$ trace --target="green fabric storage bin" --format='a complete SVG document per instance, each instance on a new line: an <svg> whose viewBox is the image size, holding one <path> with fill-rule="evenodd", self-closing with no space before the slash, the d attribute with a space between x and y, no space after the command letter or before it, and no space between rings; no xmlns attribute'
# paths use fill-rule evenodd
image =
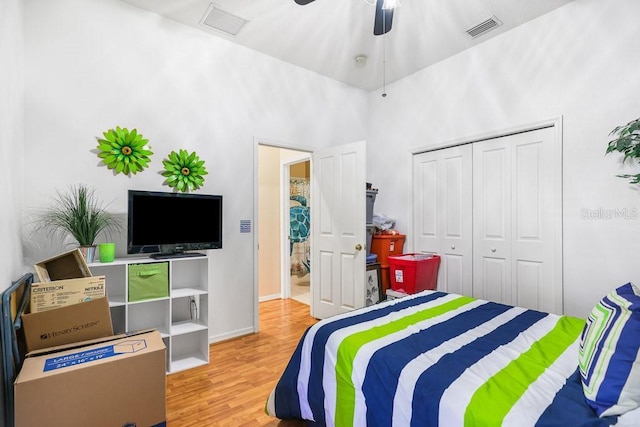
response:
<svg viewBox="0 0 640 427"><path fill-rule="evenodd" d="M165 297L169 297L169 269L168 262L161 262L157 263L128 264L128 301L132 302Z"/></svg>

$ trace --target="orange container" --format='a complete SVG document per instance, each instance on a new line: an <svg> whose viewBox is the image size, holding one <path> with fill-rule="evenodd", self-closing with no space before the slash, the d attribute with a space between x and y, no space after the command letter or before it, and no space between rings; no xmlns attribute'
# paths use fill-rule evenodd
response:
<svg viewBox="0 0 640 427"><path fill-rule="evenodd" d="M390 286L390 277L388 256L393 255L398 255L402 254L405 239L405 235L398 234L394 235L390 234L375 234L372 236L370 254L377 254L377 261L381 266L381 283L383 295L385 295Z"/></svg>
<svg viewBox="0 0 640 427"><path fill-rule="evenodd" d="M377 262L381 264L382 267L388 267L388 259L389 255L398 255L402 254L405 239L405 235L398 234L394 235L390 234L376 234L372 236L370 253L377 255Z"/></svg>
<svg viewBox="0 0 640 427"><path fill-rule="evenodd" d="M386 292L390 287L390 282L389 267L388 265L386 266L381 266L381 285L383 296L386 296Z"/></svg>
<svg viewBox="0 0 640 427"><path fill-rule="evenodd" d="M440 256L436 255L418 254L405 254L400 256L389 256L389 272L391 287L394 290L406 293L411 294L425 290L432 290L436 289L438 271L440 263Z"/></svg>

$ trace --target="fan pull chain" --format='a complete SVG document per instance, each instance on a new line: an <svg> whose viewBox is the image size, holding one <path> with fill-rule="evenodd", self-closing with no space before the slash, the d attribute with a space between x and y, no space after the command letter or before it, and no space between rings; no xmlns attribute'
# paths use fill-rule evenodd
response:
<svg viewBox="0 0 640 427"><path fill-rule="evenodd" d="M385 26L386 20L384 15L382 20L383 32L383 71L382 69L383 75L383 90L382 97L386 97L387 96L386 89L386 30Z"/></svg>

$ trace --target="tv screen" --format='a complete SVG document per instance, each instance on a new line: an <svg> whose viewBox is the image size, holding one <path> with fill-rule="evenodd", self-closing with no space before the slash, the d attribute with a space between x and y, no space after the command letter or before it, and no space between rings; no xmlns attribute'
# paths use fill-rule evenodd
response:
<svg viewBox="0 0 640 427"><path fill-rule="evenodd" d="M222 205L223 199L221 195L214 195L149 191L128 190L128 209L127 250L128 254L149 254L154 258L200 255L187 252L192 251L222 248Z"/></svg>

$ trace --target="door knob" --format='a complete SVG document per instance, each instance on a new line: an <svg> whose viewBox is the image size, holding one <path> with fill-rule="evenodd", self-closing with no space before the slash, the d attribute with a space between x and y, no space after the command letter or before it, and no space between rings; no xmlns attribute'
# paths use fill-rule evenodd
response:
<svg viewBox="0 0 640 427"><path fill-rule="evenodd" d="M362 249L362 245L360 244L356 244L355 249L357 251L363 250Z"/></svg>
<svg viewBox="0 0 640 427"><path fill-rule="evenodd" d="M496 248L491 248L491 252L495 253L496 252Z"/></svg>
<svg viewBox="0 0 640 427"><path fill-rule="evenodd" d="M455 245L451 245L451 249L454 250L455 250Z"/></svg>

